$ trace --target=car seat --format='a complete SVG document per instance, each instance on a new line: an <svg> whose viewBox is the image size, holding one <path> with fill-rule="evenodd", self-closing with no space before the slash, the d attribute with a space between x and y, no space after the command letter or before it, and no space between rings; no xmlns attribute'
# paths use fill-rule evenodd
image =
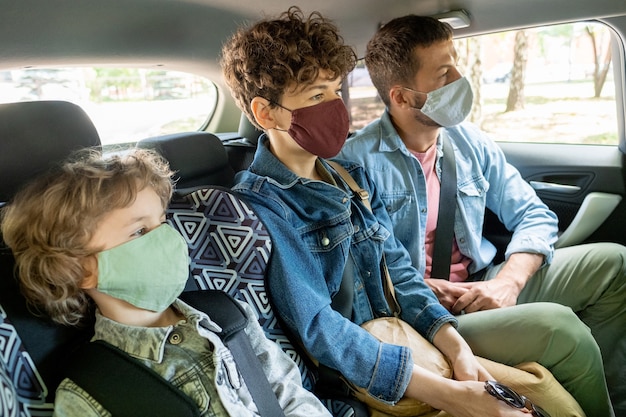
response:
<svg viewBox="0 0 626 417"><path fill-rule="evenodd" d="M253 125L242 112L237 133L235 137L231 137L223 138L223 142L231 165L235 172L247 169L252 162L257 146L259 137L264 133Z"/></svg>
<svg viewBox="0 0 626 417"><path fill-rule="evenodd" d="M276 341L299 364L306 388L313 388L313 376L280 328L264 289L264 273L271 249L271 241L262 224L245 204L229 191L234 172L221 142L209 133L196 132L144 140L139 146L153 147L163 153L178 173L176 195L168 211L168 221L182 233L189 243L193 261L189 288L217 288L235 295L255 308L268 337ZM64 368L71 359L73 348L89 340L93 334L89 326L80 329L58 325L43 317L33 315L20 292L14 272L14 259L9 249L0 241L0 415L9 417L29 415L52 416L55 390L61 380ZM49 101L22 103L0 104L0 207L9 200L21 186L37 175L65 160L73 151L86 147L101 146L98 133L87 115L77 106L68 102ZM351 406L341 401L325 400L325 404L335 416L355 416Z"/></svg>
<svg viewBox="0 0 626 417"><path fill-rule="evenodd" d="M52 414L52 406L55 390L60 381L63 364L68 360L71 347L91 337L90 331L56 325L42 317L36 317L29 311L14 276L14 259L9 249L0 241L0 415L9 417L30 415L47 416ZM99 136L92 122L82 109L71 103L59 101L28 102L0 104L0 207L9 201L19 188L34 177L62 161L74 151L84 147L100 147Z"/></svg>
<svg viewBox="0 0 626 417"><path fill-rule="evenodd" d="M138 147L157 149L170 164L170 168L179 173L204 169L210 172L221 166L228 173L225 184L196 184L195 191L182 176L177 184L175 195L167 211L167 221L184 236L189 246L191 262L191 278L186 289L217 289L227 292L235 298L247 302L254 309L267 336L281 347L296 363L300 370L305 388L315 392L315 375L286 335L272 309L268 294L265 289L265 270L271 254L271 240L268 232L251 208L225 185L233 184L227 177L232 173L229 157L221 142L209 133L194 132L187 134L170 135L138 141ZM363 405L349 399L323 398L323 402L333 415L339 417L367 415ZM205 142L206 147L204 156L189 154L191 148L178 145L194 139ZM193 169L189 166L195 163L201 164Z"/></svg>

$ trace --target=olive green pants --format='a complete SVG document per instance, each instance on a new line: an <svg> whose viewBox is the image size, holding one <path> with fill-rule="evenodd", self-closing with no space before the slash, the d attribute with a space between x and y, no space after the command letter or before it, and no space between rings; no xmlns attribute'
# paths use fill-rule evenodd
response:
<svg viewBox="0 0 626 417"><path fill-rule="evenodd" d="M613 416L607 394L607 386L616 416L626 416L626 247L610 243L596 243L557 249L551 264L539 270L529 281L519 296L517 306L468 314L459 316L459 330L477 355L510 365L526 361L536 361L546 367L577 400L588 416ZM501 266L495 266L486 270L485 279L493 278ZM567 307L543 302L553 302Z"/></svg>

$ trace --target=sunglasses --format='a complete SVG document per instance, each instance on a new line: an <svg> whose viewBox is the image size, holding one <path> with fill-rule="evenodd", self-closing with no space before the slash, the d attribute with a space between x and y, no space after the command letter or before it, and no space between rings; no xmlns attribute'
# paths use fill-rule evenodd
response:
<svg viewBox="0 0 626 417"><path fill-rule="evenodd" d="M484 386L486 391L493 396L502 401L506 402L509 406L520 409L526 408L531 412L533 417L551 417L545 410L534 404L526 397L517 393L512 389L504 385L494 381L486 381Z"/></svg>

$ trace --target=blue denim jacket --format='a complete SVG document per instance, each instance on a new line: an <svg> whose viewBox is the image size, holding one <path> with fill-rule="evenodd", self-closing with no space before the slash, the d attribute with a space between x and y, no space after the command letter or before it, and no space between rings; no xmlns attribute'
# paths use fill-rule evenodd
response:
<svg viewBox="0 0 626 417"><path fill-rule="evenodd" d="M482 236L485 208L492 210L513 235L505 254L506 259L515 252L527 252L544 254L546 264L551 261L553 254L553 245L557 238L558 222L556 215L539 199L534 191L514 167L508 164L502 151L492 140L472 124L463 123L453 127L440 129L440 137L437 144L438 149L437 174L441 175L440 160L442 154L441 135L448 135L454 149L457 171L457 193L454 232L460 251L472 260L469 269L470 274L481 270L490 265L496 253L496 247ZM390 119L389 114L386 110L383 116L359 131L349 139L339 155L343 158L356 161L365 167L378 188L393 224L396 236L408 249L414 266L423 274L425 269L425 254L424 250L427 203L425 179L420 163L408 150L397 133Z"/></svg>
<svg viewBox="0 0 626 417"><path fill-rule="evenodd" d="M393 236L390 220L378 195L365 171L355 164L342 163L360 185L369 191L373 214L364 206L326 163L318 159L318 164L335 178L336 185L299 177L288 169L268 150L268 137L262 136L250 170L238 173L234 190L243 196L266 226L272 239L272 252L268 274L268 287L278 313L301 340L306 349L323 364L338 370L350 381L383 401L395 403L402 397L410 380L413 364L410 349L381 343L357 325L379 316L387 316L392 313L384 298L380 269L383 250L402 312L400 316L430 341L444 323L456 324L456 320L440 304L421 276L411 265L411 261L405 249ZM353 257L356 268L352 323L330 307L331 300L339 288L348 255Z"/></svg>

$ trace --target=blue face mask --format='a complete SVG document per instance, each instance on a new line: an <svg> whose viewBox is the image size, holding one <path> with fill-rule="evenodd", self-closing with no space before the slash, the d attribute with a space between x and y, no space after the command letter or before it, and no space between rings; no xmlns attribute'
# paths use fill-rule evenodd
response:
<svg viewBox="0 0 626 417"><path fill-rule="evenodd" d="M461 123L469 114L471 110L473 99L473 94L470 83L464 76L457 80L429 93L424 93L405 87L404 88L415 93L426 94L426 100L421 108L413 107L414 109L419 110L425 115L441 126L446 127L450 127Z"/></svg>
<svg viewBox="0 0 626 417"><path fill-rule="evenodd" d="M139 308L160 312L168 308L183 290L189 275L189 261L187 244L181 235L169 225L163 224L141 237L127 242L111 249L103 251L98 254L98 279L97 290L111 296L125 301Z"/></svg>

